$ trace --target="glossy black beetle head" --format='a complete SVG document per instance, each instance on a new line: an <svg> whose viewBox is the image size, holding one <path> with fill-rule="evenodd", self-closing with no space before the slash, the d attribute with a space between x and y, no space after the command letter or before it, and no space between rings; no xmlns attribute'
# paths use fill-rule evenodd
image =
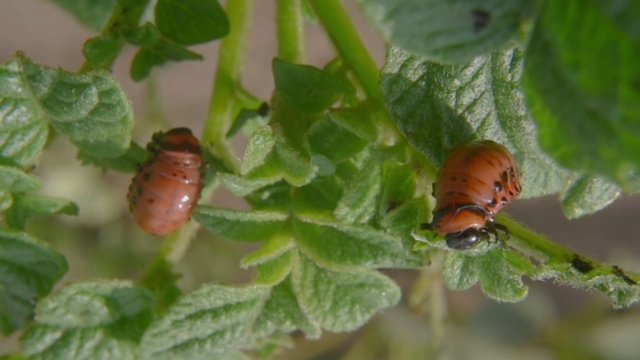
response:
<svg viewBox="0 0 640 360"><path fill-rule="evenodd" d="M445 236L447 246L452 249L461 250L465 250L470 248L477 244L480 240L486 236L486 232L481 229L471 227L464 230L460 232L448 234Z"/></svg>

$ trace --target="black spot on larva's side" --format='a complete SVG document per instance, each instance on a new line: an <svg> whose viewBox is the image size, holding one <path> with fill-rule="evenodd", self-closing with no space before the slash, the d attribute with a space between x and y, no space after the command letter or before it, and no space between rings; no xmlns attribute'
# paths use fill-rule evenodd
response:
<svg viewBox="0 0 640 360"><path fill-rule="evenodd" d="M471 16L473 24L473 30L475 34L477 34L487 27L491 21L491 14L485 10L481 9L475 9L471 11Z"/></svg>
<svg viewBox="0 0 640 360"><path fill-rule="evenodd" d="M155 203L155 199L151 198L146 201L150 204L154 204Z"/></svg>
<svg viewBox="0 0 640 360"><path fill-rule="evenodd" d="M183 180L188 180L188 178L186 174L183 174L182 177Z"/></svg>
<svg viewBox="0 0 640 360"><path fill-rule="evenodd" d="M510 167L509 169L509 173L511 177L515 177L515 171L514 167Z"/></svg>
<svg viewBox="0 0 640 360"><path fill-rule="evenodd" d="M580 256L576 254L575 253L571 262L571 266L578 271L584 274L585 274L593 270L593 265L588 261L584 259Z"/></svg>
<svg viewBox="0 0 640 360"><path fill-rule="evenodd" d="M501 178L503 182L508 182L509 180L509 175L507 171L505 171L501 173Z"/></svg>
<svg viewBox="0 0 640 360"><path fill-rule="evenodd" d="M502 183L498 181L497 180L494 184L494 190L495 192L499 192L502 191Z"/></svg>
<svg viewBox="0 0 640 360"><path fill-rule="evenodd" d="M497 200L498 199L494 198L486 205L491 208L492 208L496 206L497 204Z"/></svg>
<svg viewBox="0 0 640 360"><path fill-rule="evenodd" d="M500 200L500 204L503 205L503 206L508 204L508 200L504 197L503 196Z"/></svg>
<svg viewBox="0 0 640 360"><path fill-rule="evenodd" d="M629 285L637 285L636 281L635 281L627 276L618 266L612 266L613 269L615 274L621 278Z"/></svg>
<svg viewBox="0 0 640 360"><path fill-rule="evenodd" d="M515 196L514 192L510 190L509 193L510 198L513 199Z"/></svg>
<svg viewBox="0 0 640 360"><path fill-rule="evenodd" d="M466 177L464 178L462 178L462 182L466 184L468 181Z"/></svg>

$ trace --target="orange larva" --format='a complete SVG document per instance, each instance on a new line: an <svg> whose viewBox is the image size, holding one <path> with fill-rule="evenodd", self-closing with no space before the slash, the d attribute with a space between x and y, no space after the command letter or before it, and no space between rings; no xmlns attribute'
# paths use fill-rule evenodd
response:
<svg viewBox="0 0 640 360"><path fill-rule="evenodd" d="M147 147L152 153L150 160L143 165L133 179L129 188L128 197L130 209L134 219L145 231L155 235L165 235L175 230L184 224L189 218L194 209L199 198L202 185L201 167L202 163L200 143L188 128L176 128L164 133L156 133Z"/></svg>
<svg viewBox="0 0 640 360"><path fill-rule="evenodd" d="M514 158L506 148L490 140L476 140L457 147L448 154L439 173L434 189L434 193L437 203L433 213L433 220L431 225L439 234L444 236L449 247L456 249L467 249L490 234L496 235L496 229L507 230L503 227L494 223L495 215L517 198L521 191L518 168Z"/></svg>

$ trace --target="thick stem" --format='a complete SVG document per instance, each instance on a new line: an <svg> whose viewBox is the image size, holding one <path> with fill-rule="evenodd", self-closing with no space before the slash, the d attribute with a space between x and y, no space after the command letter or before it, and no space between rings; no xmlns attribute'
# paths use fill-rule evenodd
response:
<svg viewBox="0 0 640 360"><path fill-rule="evenodd" d="M400 136L395 125L384 107L382 92L379 86L380 72L376 63L361 40L354 27L349 16L342 7L339 0L309 0L317 16L345 64L351 69L367 96L373 112L379 114L377 121L381 129L379 142L387 146L391 146L399 141Z"/></svg>
<svg viewBox="0 0 640 360"><path fill-rule="evenodd" d="M617 274L621 270L605 263L599 262L585 255L578 255L569 248L554 242L542 235L535 232L504 214L499 214L497 221L507 227L513 236L509 240L516 249L520 251L542 263L572 263L578 257L583 261L588 262L593 268L594 273L605 274ZM629 272L625 271L623 275L636 282L640 282L640 274L635 272Z"/></svg>
<svg viewBox="0 0 640 360"><path fill-rule="evenodd" d="M278 57L289 62L296 63L300 63L304 61L304 28L302 10L302 0L277 0L277 14L276 19L277 27L278 49Z"/></svg>
<svg viewBox="0 0 640 360"><path fill-rule="evenodd" d="M202 137L203 144L224 162L227 167L236 170L238 166L236 158L227 140L226 135L239 109L239 103L235 94L245 57L254 5L254 0L235 0L228 1L226 11L231 25L229 35L221 41L218 60L213 89L210 100L210 106Z"/></svg>
<svg viewBox="0 0 640 360"><path fill-rule="evenodd" d="M571 256L574 254L572 250L554 242L539 234L534 232L523 225L504 214L499 214L497 220L498 223L503 224L507 227L513 236L509 241L513 241L517 248L526 250L527 254L534 257L538 260L543 261L566 259L571 259Z"/></svg>
<svg viewBox="0 0 640 360"><path fill-rule="evenodd" d="M373 99L381 103L382 101L382 95L378 85L379 81L379 70L376 64L358 35L351 21L349 16L345 11L338 0L309 0L318 18L322 24L340 55L352 70L368 96Z"/></svg>

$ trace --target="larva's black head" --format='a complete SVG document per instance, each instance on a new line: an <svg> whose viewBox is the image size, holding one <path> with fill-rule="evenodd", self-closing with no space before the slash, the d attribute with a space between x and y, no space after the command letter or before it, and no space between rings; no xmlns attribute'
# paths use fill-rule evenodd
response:
<svg viewBox="0 0 640 360"><path fill-rule="evenodd" d="M486 232L482 231L482 229L472 228L468 228L460 232L449 234L445 236L447 246L452 249L461 250L465 250L471 248L486 236Z"/></svg>

